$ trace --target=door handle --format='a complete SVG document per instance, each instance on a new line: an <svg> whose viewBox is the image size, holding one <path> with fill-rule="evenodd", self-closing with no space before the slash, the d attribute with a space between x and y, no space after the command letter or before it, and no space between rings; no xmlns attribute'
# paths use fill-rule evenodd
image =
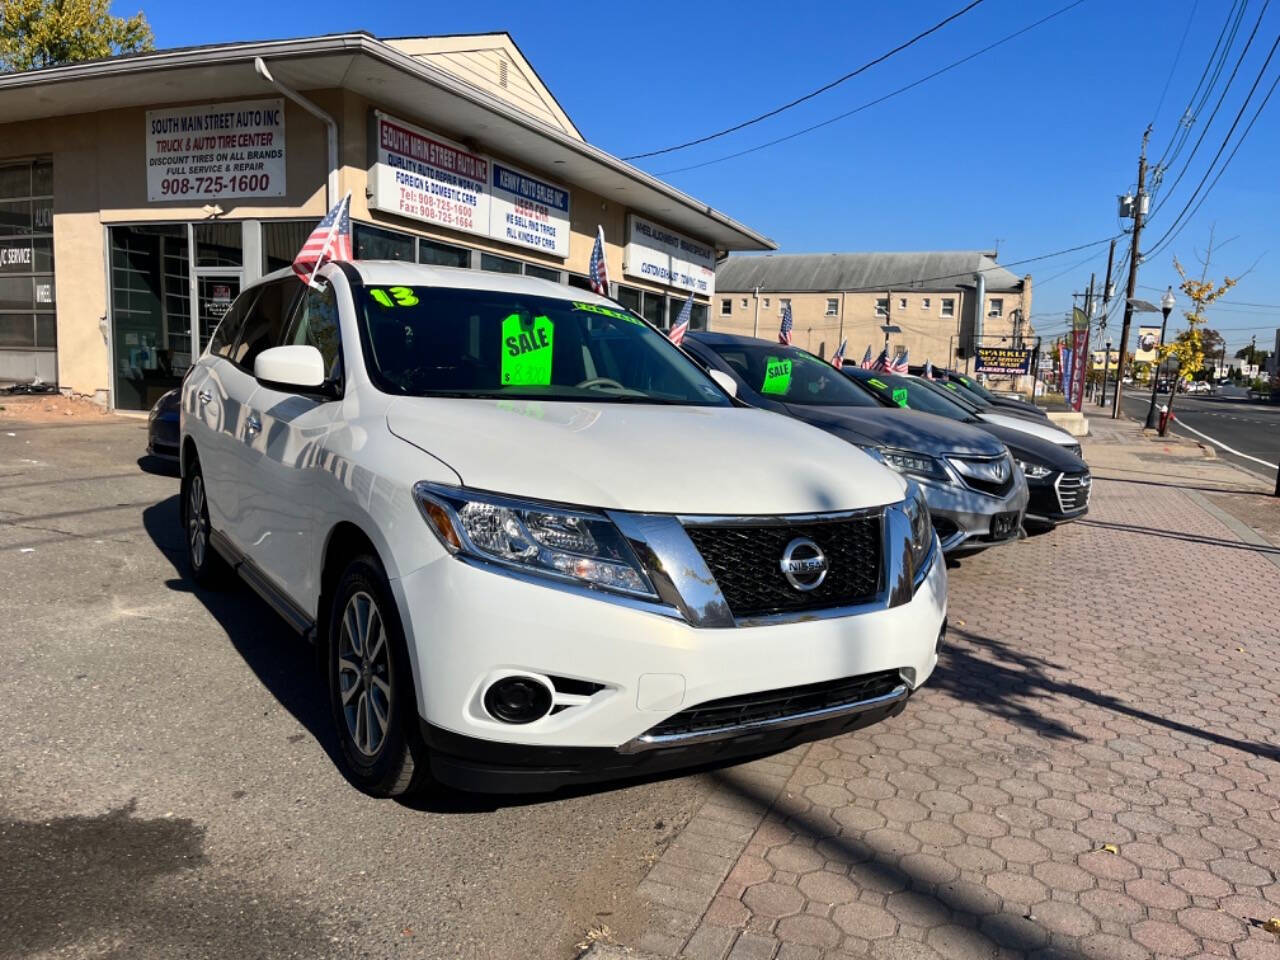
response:
<svg viewBox="0 0 1280 960"><path fill-rule="evenodd" d="M251 437L261 431L261 421L256 415L250 414L246 420L246 432Z"/></svg>
<svg viewBox="0 0 1280 960"><path fill-rule="evenodd" d="M212 399L212 393L206 389L201 389L197 394L197 398L200 404L203 405L209 403Z"/></svg>

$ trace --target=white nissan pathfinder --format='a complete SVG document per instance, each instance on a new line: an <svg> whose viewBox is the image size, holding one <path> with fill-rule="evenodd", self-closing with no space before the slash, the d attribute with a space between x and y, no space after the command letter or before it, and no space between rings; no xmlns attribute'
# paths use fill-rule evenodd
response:
<svg viewBox="0 0 1280 960"><path fill-rule="evenodd" d="M231 568L326 654L328 693L347 777L371 794L393 795L430 780L486 792L534 791L769 752L878 721L897 712L935 667L946 614L946 572L923 498L910 482L838 438L794 420L739 405L722 379L712 379L654 327L607 298L539 279L391 262L327 263L310 286L283 270L246 289L232 305L181 388L181 504L191 575L202 583Z"/></svg>

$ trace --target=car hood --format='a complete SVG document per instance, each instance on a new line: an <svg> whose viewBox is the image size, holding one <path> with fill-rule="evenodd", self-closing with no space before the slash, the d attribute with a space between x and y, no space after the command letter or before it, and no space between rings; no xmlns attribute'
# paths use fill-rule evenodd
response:
<svg viewBox="0 0 1280 960"><path fill-rule="evenodd" d="M793 405L785 407L795 417L854 443L893 447L933 455L1000 456L1005 447L988 433L975 427L927 413L905 409Z"/></svg>
<svg viewBox="0 0 1280 960"><path fill-rule="evenodd" d="M1058 445L1072 447L1079 442L1066 432L1054 426L1050 422L1006 415L1003 411L992 409L978 415L985 421L1024 432Z"/></svg>
<svg viewBox="0 0 1280 960"><path fill-rule="evenodd" d="M901 501L907 486L900 476L840 440L782 416L752 408L675 406L559 401L429 398L399 398L391 404L386 417L391 433L449 464L468 487L535 499L602 508L657 513L768 515L849 510Z"/></svg>
<svg viewBox="0 0 1280 960"><path fill-rule="evenodd" d="M1015 429L986 421L981 428L1004 442L1016 459L1030 460L1044 464L1055 470L1071 473L1076 473L1088 470L1087 464L1081 459L1062 446L1043 439L1020 429Z"/></svg>
<svg viewBox="0 0 1280 960"><path fill-rule="evenodd" d="M1007 398L997 397L987 403L989 412L998 412L1002 414L1026 418L1043 422L1048 420L1047 412L1039 407L1026 402Z"/></svg>

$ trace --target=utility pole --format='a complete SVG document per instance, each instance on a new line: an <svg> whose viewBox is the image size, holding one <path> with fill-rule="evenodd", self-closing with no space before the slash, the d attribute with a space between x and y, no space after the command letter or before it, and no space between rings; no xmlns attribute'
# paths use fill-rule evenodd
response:
<svg viewBox="0 0 1280 960"><path fill-rule="evenodd" d="M1140 238L1143 224L1145 195L1145 184L1147 168L1146 151L1151 130L1150 124L1143 133L1138 172L1137 192L1134 202L1134 226L1132 235L1128 281L1126 291L1126 299L1118 352L1117 375L1117 386L1113 400L1111 418L1118 419L1128 340L1133 314L1132 300L1135 295L1140 257Z"/></svg>
<svg viewBox="0 0 1280 960"><path fill-rule="evenodd" d="M1096 274L1091 272L1090 280L1084 300L1084 310L1087 324L1091 326L1093 319L1094 290L1096 279ZM1081 401L1083 405L1083 395L1085 386L1088 380L1088 375L1091 358L1087 348L1090 338L1089 328L1087 325L1085 341L1086 347L1085 354L1077 362L1082 363L1084 375L1080 379L1082 395Z"/></svg>
<svg viewBox="0 0 1280 960"><path fill-rule="evenodd" d="M1109 302L1113 292L1112 278L1114 255L1116 241L1113 237L1110 244L1106 274L1102 294L1102 314L1099 324L1099 338L1104 340L1107 323L1107 317ZM1110 352L1110 342L1108 338L1104 363L1104 368L1100 401L1099 406L1105 408Z"/></svg>

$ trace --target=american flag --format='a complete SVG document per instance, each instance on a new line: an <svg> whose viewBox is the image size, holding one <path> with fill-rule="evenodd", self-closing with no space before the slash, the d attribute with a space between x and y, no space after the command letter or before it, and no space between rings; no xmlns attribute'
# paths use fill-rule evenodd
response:
<svg viewBox="0 0 1280 960"><path fill-rule="evenodd" d="M350 191L326 215L307 238L292 263L292 268L300 280L313 286L316 273L327 262L349 261L353 258L350 213Z"/></svg>
<svg viewBox="0 0 1280 960"><path fill-rule="evenodd" d="M779 343L785 345L791 345L792 339L793 320L791 306L789 302L784 302L782 306L782 316L778 339Z"/></svg>
<svg viewBox="0 0 1280 960"><path fill-rule="evenodd" d="M884 347L870 368L874 371L887 371L891 368L887 353L887 348Z"/></svg>
<svg viewBox="0 0 1280 960"><path fill-rule="evenodd" d="M925 378L931 381L935 379L933 368L930 360L927 360L926 363L924 373Z"/></svg>
<svg viewBox="0 0 1280 960"><path fill-rule="evenodd" d="M869 344L860 365L861 369L873 369L873 357L871 344L870 346Z"/></svg>
<svg viewBox="0 0 1280 960"><path fill-rule="evenodd" d="M598 224L598 230L595 242L590 257L588 270L591 287L595 293L608 297L609 283L605 250L603 226Z"/></svg>
<svg viewBox="0 0 1280 960"><path fill-rule="evenodd" d="M841 343L831 358L830 362L833 367L838 370L842 369L844 361L844 357L847 345L847 339L842 339Z"/></svg>
<svg viewBox="0 0 1280 960"><path fill-rule="evenodd" d="M675 323L668 332L668 337L673 344L680 345L684 338L690 326L694 294L690 293L680 310Z"/></svg>
<svg viewBox="0 0 1280 960"><path fill-rule="evenodd" d="M888 367L888 372L899 374L904 374L908 373L909 364L908 359L908 352L905 347L902 352L895 357Z"/></svg>

